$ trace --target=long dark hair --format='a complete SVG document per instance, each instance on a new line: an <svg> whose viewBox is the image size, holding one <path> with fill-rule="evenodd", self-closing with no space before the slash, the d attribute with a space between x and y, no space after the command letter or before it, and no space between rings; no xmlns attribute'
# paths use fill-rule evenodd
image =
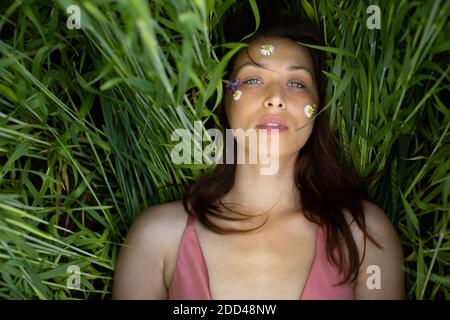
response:
<svg viewBox="0 0 450 320"><path fill-rule="evenodd" d="M327 236L326 243L327 258L346 276L339 284L356 281L360 265L358 250L349 227L349 223L344 215L345 209L364 234L364 257L367 237L380 247L366 230L362 201L369 200L367 192L368 180L357 176L341 156L340 147L329 126L329 119L326 112L322 112L316 117L311 136L299 152L295 166L295 183L300 193L302 210L308 220L325 228ZM223 163L218 165L199 179L189 185L183 199L184 208L189 214L194 215L211 231L221 234L239 233L252 231L261 227L244 230L224 229L209 221L208 214L227 220L243 220L224 216L222 208L247 216L226 206L222 201L222 197L230 191L234 184L236 161L231 164L226 164L226 152ZM260 28L253 36L245 40L247 43L260 37L281 37L308 44L323 45L323 38L321 32L312 22L298 19L293 20L285 16L273 18L273 11L262 15ZM325 104L325 80L322 72L325 68L325 54L321 51L308 48L313 61L316 83L319 94L319 112ZM229 42L240 40L239 34L244 35L254 31L244 27L237 22L251 19L245 17L244 11L239 18L235 16L231 24L225 25ZM218 118L223 130L230 128L222 103L218 109ZM228 65L228 72L232 68L235 56ZM332 253L337 249L338 258ZM236 151L236 140L233 145Z"/></svg>

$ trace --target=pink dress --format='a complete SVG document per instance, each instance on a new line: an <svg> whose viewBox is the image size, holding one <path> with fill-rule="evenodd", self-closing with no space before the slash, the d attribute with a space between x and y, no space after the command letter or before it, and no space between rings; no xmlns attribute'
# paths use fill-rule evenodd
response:
<svg viewBox="0 0 450 320"><path fill-rule="evenodd" d="M168 292L168 300L212 300L212 296L210 291L209 278L205 260L201 250L195 229L194 224L196 217L189 215L180 245L173 280ZM343 279L336 267L330 264L326 257L325 244L325 231L319 226L316 241L315 253L311 269L302 293L299 300L354 300L353 284L346 284L334 287L333 285Z"/></svg>

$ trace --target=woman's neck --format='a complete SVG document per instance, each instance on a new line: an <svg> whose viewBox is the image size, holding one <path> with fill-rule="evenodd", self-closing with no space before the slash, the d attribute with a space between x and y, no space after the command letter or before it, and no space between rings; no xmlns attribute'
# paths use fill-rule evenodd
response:
<svg viewBox="0 0 450 320"><path fill-rule="evenodd" d="M222 201L226 204L237 204L238 207L233 206L232 208L252 215L259 215L263 214L272 218L287 213L300 210L300 193L294 183L294 170L296 155L289 158L280 160L280 166L275 174L265 175L261 175L261 166L257 164L240 164L236 165L235 180L232 189L223 197Z"/></svg>

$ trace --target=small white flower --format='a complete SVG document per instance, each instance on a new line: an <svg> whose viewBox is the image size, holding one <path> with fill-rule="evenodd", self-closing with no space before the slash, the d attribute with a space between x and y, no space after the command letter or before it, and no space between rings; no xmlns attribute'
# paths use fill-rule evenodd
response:
<svg viewBox="0 0 450 320"><path fill-rule="evenodd" d="M239 100L242 94L242 91L240 90L236 90L233 94L233 99L237 101L238 100Z"/></svg>
<svg viewBox="0 0 450 320"><path fill-rule="evenodd" d="M274 51L274 49L275 49L273 45L269 44L265 44L260 47L260 53L266 56L267 56L271 55Z"/></svg>
<svg viewBox="0 0 450 320"><path fill-rule="evenodd" d="M305 105L304 109L304 113L307 118L311 118L314 113L315 113L316 109L316 105L314 104L312 105L309 104Z"/></svg>

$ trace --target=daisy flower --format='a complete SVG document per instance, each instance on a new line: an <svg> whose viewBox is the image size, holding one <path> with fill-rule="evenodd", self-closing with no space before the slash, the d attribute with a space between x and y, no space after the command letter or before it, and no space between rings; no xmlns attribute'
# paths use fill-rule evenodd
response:
<svg viewBox="0 0 450 320"><path fill-rule="evenodd" d="M242 91L240 90L236 90L233 94L233 99L237 101L238 100L239 100L242 94Z"/></svg>
<svg viewBox="0 0 450 320"><path fill-rule="evenodd" d="M317 108L317 105L315 104L312 105L308 104L306 106L305 104L304 111L305 115L307 118L311 118L312 116L315 112Z"/></svg>
<svg viewBox="0 0 450 320"><path fill-rule="evenodd" d="M260 53L266 56L267 56L271 55L274 51L274 49L275 49L273 45L269 44L265 44L260 47Z"/></svg>

